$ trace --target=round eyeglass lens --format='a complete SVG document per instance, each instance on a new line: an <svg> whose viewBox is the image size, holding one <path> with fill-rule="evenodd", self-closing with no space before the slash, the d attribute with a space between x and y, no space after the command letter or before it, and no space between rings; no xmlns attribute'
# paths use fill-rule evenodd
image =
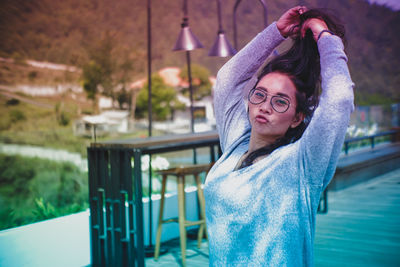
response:
<svg viewBox="0 0 400 267"><path fill-rule="evenodd" d="M282 113L286 111L289 107L290 104L288 100L282 97L278 96L273 96L271 99L271 104L275 111Z"/></svg>
<svg viewBox="0 0 400 267"><path fill-rule="evenodd" d="M250 92L249 101L253 104L259 104L266 100L267 96L267 94L260 90L254 89Z"/></svg>

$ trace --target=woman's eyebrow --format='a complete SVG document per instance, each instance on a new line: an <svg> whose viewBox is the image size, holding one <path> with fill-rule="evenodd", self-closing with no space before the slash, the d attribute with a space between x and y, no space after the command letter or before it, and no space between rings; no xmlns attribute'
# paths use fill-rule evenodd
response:
<svg viewBox="0 0 400 267"><path fill-rule="evenodd" d="M290 100L291 100L291 97L288 95L284 93L282 93L280 92L275 95L280 96L281 96L286 98ZM257 86L255 89L261 90L266 92L267 93L268 93L268 89L264 87L260 86Z"/></svg>
<svg viewBox="0 0 400 267"><path fill-rule="evenodd" d="M264 87L260 86L257 86L255 89L261 90L267 92L268 92L268 89Z"/></svg>
<svg viewBox="0 0 400 267"><path fill-rule="evenodd" d="M290 96L284 93L277 93L278 96L281 96L286 98L291 99Z"/></svg>

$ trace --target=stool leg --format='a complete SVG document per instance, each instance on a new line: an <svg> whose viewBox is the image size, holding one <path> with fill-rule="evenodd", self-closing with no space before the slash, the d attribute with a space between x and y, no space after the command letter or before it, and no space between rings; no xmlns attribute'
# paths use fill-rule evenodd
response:
<svg viewBox="0 0 400 267"><path fill-rule="evenodd" d="M201 184L200 177L197 173L195 176L195 179L197 187L197 191L198 199L200 207L200 213L201 217L200 220L204 220L204 223L200 225L199 231L198 234L198 248L200 248L204 230L205 230L206 236L207 237L206 223L205 210L205 200L203 191L201 187Z"/></svg>
<svg viewBox="0 0 400 267"><path fill-rule="evenodd" d="M161 198L160 205L159 214L157 231L156 242L155 251L154 256L155 260L158 260L160 249L161 235L162 229L163 213L164 207L165 195L166 187L167 175L163 175L162 180Z"/></svg>
<svg viewBox="0 0 400 267"><path fill-rule="evenodd" d="M184 266L186 266L186 253L185 255L186 249L186 229L185 224L186 220L185 211L185 202L184 181L184 176L182 175L178 175L177 180L178 178L178 201L179 219L180 241L181 250L182 264Z"/></svg>

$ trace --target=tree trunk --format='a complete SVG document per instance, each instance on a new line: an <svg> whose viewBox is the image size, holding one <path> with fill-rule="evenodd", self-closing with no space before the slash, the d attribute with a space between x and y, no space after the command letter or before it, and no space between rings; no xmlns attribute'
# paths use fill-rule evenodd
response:
<svg viewBox="0 0 400 267"><path fill-rule="evenodd" d="M140 91L136 89L132 89L131 94L130 116L133 121L135 120L135 114L136 104L137 96L139 92Z"/></svg>
<svg viewBox="0 0 400 267"><path fill-rule="evenodd" d="M98 97L97 94L96 94L93 99L92 104L93 115L94 114L96 115L100 113L99 112Z"/></svg>

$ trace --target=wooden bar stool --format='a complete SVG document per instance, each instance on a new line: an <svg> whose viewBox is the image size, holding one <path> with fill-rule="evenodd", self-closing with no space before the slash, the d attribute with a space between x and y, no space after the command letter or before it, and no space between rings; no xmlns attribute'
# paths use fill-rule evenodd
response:
<svg viewBox="0 0 400 267"><path fill-rule="evenodd" d="M161 198L157 231L155 251L154 256L155 260L158 260L160 249L161 236L162 228L162 224L172 222L178 222L179 224L180 240L182 263L184 267L186 263L186 227L195 225L199 225L198 238L198 248L200 248L202 238L206 232L205 211L205 202L199 174L203 172L208 172L212 165L213 164L202 164L198 165L185 166L163 170L156 172L162 175L162 181ZM197 194L200 206L200 220L196 221L190 221L186 220L185 203L185 191L184 193L185 177L188 175L193 175L197 186ZM178 218L163 220L163 216L165 196L166 184L168 176L174 176L177 178L178 196Z"/></svg>

